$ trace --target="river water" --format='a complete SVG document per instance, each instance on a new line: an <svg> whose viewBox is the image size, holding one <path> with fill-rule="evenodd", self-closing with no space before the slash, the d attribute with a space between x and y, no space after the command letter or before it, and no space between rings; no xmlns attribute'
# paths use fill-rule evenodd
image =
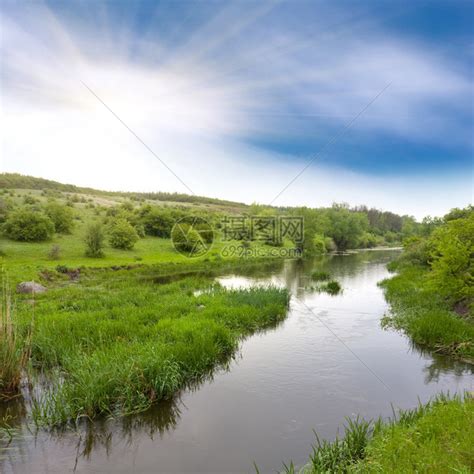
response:
<svg viewBox="0 0 474 474"><path fill-rule="evenodd" d="M360 252L304 262L287 261L271 269L219 276L218 280L226 287L275 284L287 287L292 294L288 316L279 326L255 335L244 341L236 358L226 367L216 371L212 378L141 415L86 424L76 431L30 433L24 425L7 447L0 450L0 471L19 473L198 473L255 472L254 461L261 472L275 472L292 459L298 467L306 463L315 439L313 429L322 438L332 439L343 432L345 418L360 415L366 418L391 417L393 409L413 407L441 391L453 393L474 389L474 367L424 352L412 345L407 337L391 329L383 330L379 320L389 310L377 282L389 276L385 266L396 254L396 250ZM340 295L332 296L315 291L309 276L314 269L328 270L341 284L344 290ZM23 410L19 402L14 410Z"/></svg>

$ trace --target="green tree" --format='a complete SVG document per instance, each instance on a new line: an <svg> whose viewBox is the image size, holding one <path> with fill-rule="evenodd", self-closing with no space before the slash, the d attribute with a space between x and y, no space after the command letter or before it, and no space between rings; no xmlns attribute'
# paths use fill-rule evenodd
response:
<svg viewBox="0 0 474 474"><path fill-rule="evenodd" d="M56 232L66 234L71 232L74 223L73 218L74 218L73 211L69 206L62 205L54 201L52 201L47 204L45 208L45 212L52 221L54 225Z"/></svg>
<svg viewBox="0 0 474 474"><path fill-rule="evenodd" d="M103 248L104 244L104 237L103 226L99 223L92 223L87 228L85 236L86 252L85 251L86 256L96 258L100 258L104 256Z"/></svg>
<svg viewBox="0 0 474 474"><path fill-rule="evenodd" d="M147 235L150 235L165 238L169 238L171 234L171 230L176 219L174 217L170 211L156 207L145 206L140 210L141 222Z"/></svg>
<svg viewBox="0 0 474 474"><path fill-rule="evenodd" d="M118 219L111 224L109 232L109 242L112 247L120 249L131 250L134 246L137 241L138 241L139 237L135 229L127 220L123 219Z"/></svg>
<svg viewBox="0 0 474 474"><path fill-rule="evenodd" d="M356 248L359 244L362 237L368 228L368 219L366 215L362 213L353 211L341 206L337 205L328 210L328 216L330 224L329 229L327 234L333 239L339 251L352 248Z"/></svg>
<svg viewBox="0 0 474 474"><path fill-rule="evenodd" d="M11 213L10 213L4 225L4 232L10 239L21 241L45 241L50 239L54 232L54 225L50 218L41 212L26 208L21 208Z"/></svg>
<svg viewBox="0 0 474 474"><path fill-rule="evenodd" d="M431 270L429 278L430 284L434 289L453 303L465 300L471 300L474 296L474 212L470 211L469 217L450 220L444 225L434 231L430 239L431 249Z"/></svg>

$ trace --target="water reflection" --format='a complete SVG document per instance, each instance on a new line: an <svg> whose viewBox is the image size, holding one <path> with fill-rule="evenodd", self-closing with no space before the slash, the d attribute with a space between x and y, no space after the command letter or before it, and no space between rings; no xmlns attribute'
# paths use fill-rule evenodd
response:
<svg viewBox="0 0 474 474"><path fill-rule="evenodd" d="M19 400L9 404L9 415L15 414L14 425L22 432L0 456L0 470L7 472L62 472L74 469L78 472L252 472L252 461L256 461L263 472L274 472L281 467L281 461L292 459L298 464L306 461L313 440L312 429L316 429L322 437L332 438L347 416L357 413L370 418L391 415L392 406L407 408L427 399L439 391L460 391L472 388L473 367L421 349L410 343L407 337L390 329L382 329L380 319L387 309L378 281L388 276L385 264L397 253L391 250L328 256L311 260L278 262L269 266L244 268L231 274L206 274L216 278L223 286L231 288L269 283L286 287L293 295L288 316L279 326L254 335L242 343L241 350L226 367L219 368L212 375L142 414L120 418L80 423L74 430L29 432L21 421L27 412L27 403ZM316 269L328 272L342 284L343 294L332 296L312 291L310 273ZM387 390L351 352L352 351L392 388Z"/></svg>

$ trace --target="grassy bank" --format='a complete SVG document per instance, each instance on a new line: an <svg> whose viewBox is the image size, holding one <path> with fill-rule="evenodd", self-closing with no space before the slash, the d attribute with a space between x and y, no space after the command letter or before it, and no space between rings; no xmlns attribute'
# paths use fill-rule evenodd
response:
<svg viewBox="0 0 474 474"><path fill-rule="evenodd" d="M406 332L415 343L423 347L440 353L458 357L474 364L474 326L472 318L468 313L461 315L456 312L436 289L428 285L429 269L418 266L409 266L400 267L399 273L392 278L382 282L386 297L391 306L391 315L385 318L385 323Z"/></svg>
<svg viewBox="0 0 474 474"><path fill-rule="evenodd" d="M403 253L397 261L391 263L390 269L399 272L394 277L381 283L391 307L391 315L384 319L386 323L405 331L415 343L434 351L460 358L474 364L474 212L472 208L461 210L454 210L444 217L444 221L428 237L410 239L405 242Z"/></svg>
<svg viewBox="0 0 474 474"><path fill-rule="evenodd" d="M142 411L158 400L170 396L180 389L208 375L218 365L229 361L242 337L281 321L286 315L288 296L286 291L274 288L263 288L243 290L227 290L205 277L189 277L167 283L158 284L138 270L133 272L104 271L81 277L81 282L69 282L62 285L53 285L46 294L37 295L33 306L30 296L18 300L16 318L19 333L28 334L34 321L30 346L31 375L36 387L33 397L33 416L38 423L59 424L84 416L91 418L101 414L121 414Z"/></svg>
<svg viewBox="0 0 474 474"><path fill-rule="evenodd" d="M393 419L386 421L368 422L359 419L348 421L344 438L330 442L321 442L315 446L309 462L302 470L305 474L315 473L386 473L390 472L403 473L415 472L419 473L446 472L469 473L474 470L474 454L472 450L474 443L474 399L466 394L465 398L439 396L434 400L413 410L401 411ZM289 466L286 472L296 472L295 467Z"/></svg>

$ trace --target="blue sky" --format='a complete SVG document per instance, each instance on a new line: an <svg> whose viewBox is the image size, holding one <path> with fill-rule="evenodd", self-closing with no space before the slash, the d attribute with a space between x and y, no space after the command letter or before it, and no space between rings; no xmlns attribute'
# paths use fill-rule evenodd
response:
<svg viewBox="0 0 474 474"><path fill-rule="evenodd" d="M474 133L473 44L474 3L469 1L326 1L295 1L37 2L3 2L1 43L2 153L1 169L107 189L187 191L182 182L197 194L268 204L311 159L314 163L274 202L279 205L327 205L334 201L368 205L414 215L440 215L452 207L472 203ZM177 179L97 100L99 96L182 180Z"/></svg>

